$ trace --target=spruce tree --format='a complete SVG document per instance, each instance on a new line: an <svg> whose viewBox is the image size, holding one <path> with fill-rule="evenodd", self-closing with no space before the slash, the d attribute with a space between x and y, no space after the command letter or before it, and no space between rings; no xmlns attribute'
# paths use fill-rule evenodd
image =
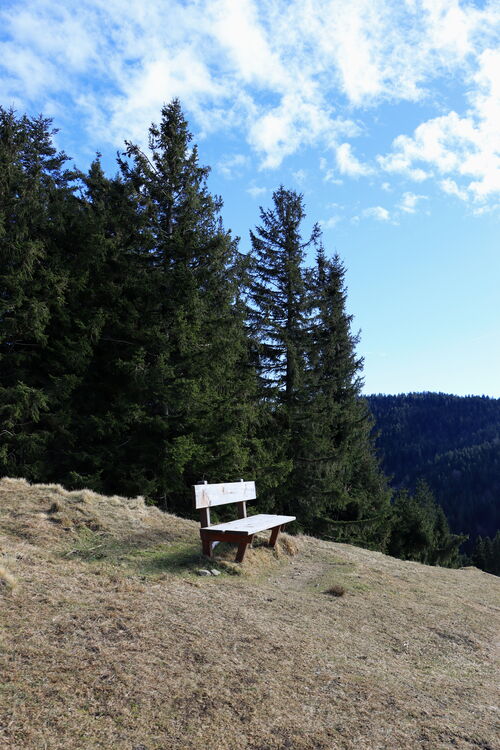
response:
<svg viewBox="0 0 500 750"><path fill-rule="evenodd" d="M452 534L441 507L437 504L429 486L421 479L417 484L415 491L412 495L405 489L398 491L395 496L392 509L392 526L388 543L388 553L399 558L416 560L426 564L456 567L460 562L459 551L460 546L468 536Z"/></svg>
<svg viewBox="0 0 500 750"><path fill-rule="evenodd" d="M307 299L303 265L307 249L315 246L319 236L319 227L315 225L309 238L304 242L301 236L301 224L305 217L302 195L281 186L273 195L273 209L260 209L261 223L250 235L252 246L252 280L250 288L251 305L249 312L253 332L259 343L259 367L263 391L272 399L288 407L294 403L302 382L304 367L304 339L307 320Z"/></svg>
<svg viewBox="0 0 500 750"><path fill-rule="evenodd" d="M302 238L301 225L305 218L303 196L281 186L273 194L273 208L260 210L261 223L250 235L252 246L250 274L248 318L252 337L256 343L257 363L261 393L261 406L264 412L261 432L267 453L267 463L263 469L262 484L268 507L285 512L293 512L294 488L290 483L297 446L298 417L304 384L306 338L309 312L303 263L308 249L315 247L319 236L319 228L316 224L306 241Z"/></svg>
<svg viewBox="0 0 500 750"><path fill-rule="evenodd" d="M66 256L73 212L77 210L77 200L74 195L75 174L65 168L67 157L53 146L51 120L46 118L17 117L14 111L0 108L0 402L2 428L0 435L0 472L41 480L51 471L50 447L55 423L59 422L67 399L74 385L71 372L62 374L65 368L52 350L54 323L67 295L71 277Z"/></svg>
<svg viewBox="0 0 500 750"><path fill-rule="evenodd" d="M146 339L142 364L147 385L142 407L147 413L143 415L144 441L148 448L143 461L156 485L154 495L168 508L185 512L190 508L189 485L201 480L221 481L242 476L248 470L249 458L247 439L249 414L249 394L253 386L251 371L246 365L248 353L239 294L239 257L236 240L223 227L220 215L222 200L210 194L207 187L208 167L200 166L197 151L179 102L175 100L163 108L160 126L152 125L149 131L149 149L146 153L139 146L129 143L120 162L123 179L135 186L137 205L147 224L147 285L143 323Z"/></svg>
<svg viewBox="0 0 500 750"><path fill-rule="evenodd" d="M153 493L156 485L143 464L145 450L150 447L144 441L144 403L148 402L144 374L148 301L148 260L147 231L144 219L137 207L133 186L119 177L106 179L98 159L91 166L88 174L83 176L78 259L79 272L73 275L80 283L74 283L65 307L67 336L63 340L66 350L72 351L74 334L79 335L81 353L87 352L87 361L72 397L72 423L67 438L61 477L66 484L75 487L86 486L104 492L120 492L124 494Z"/></svg>
<svg viewBox="0 0 500 750"><path fill-rule="evenodd" d="M472 563L481 569L489 573L500 576L500 531L497 532L494 538L477 536L472 553Z"/></svg>
<svg viewBox="0 0 500 750"><path fill-rule="evenodd" d="M338 255L328 260L321 246L317 254L316 265L308 274L308 296L311 313L307 341L307 364L299 431L300 449L295 461L295 487L305 528L314 533L327 535L340 541L350 541L378 548L384 548L389 516L389 493L385 479L378 465L371 436L372 422L365 402L361 396L362 380L362 359L355 354L359 336L351 333L352 317L346 311L345 269Z"/></svg>
<svg viewBox="0 0 500 750"><path fill-rule="evenodd" d="M257 341L262 401L269 409L270 417L266 427L273 436L269 440L277 482L276 490L268 495L274 508L297 515L299 527L310 532L382 548L387 535L389 508L389 492L375 456L370 434L372 425L366 405L360 396L362 362L356 355L357 338L350 331L351 318L345 311L344 269L338 258L328 261L320 245L321 235L317 224L306 239L302 239L302 226L305 216L302 196L281 186L273 195L273 209L261 210L261 224L252 234L252 281L249 291L249 318L253 335ZM316 268L307 268L305 264L307 250L318 249Z"/></svg>

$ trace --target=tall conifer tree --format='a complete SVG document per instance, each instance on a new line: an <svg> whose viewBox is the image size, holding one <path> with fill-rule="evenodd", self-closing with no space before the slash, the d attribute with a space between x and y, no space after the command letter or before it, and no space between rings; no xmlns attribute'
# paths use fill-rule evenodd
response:
<svg viewBox="0 0 500 750"><path fill-rule="evenodd" d="M389 494L385 479L378 465L371 436L372 422L366 403L361 397L362 379L362 359L355 354L359 336L351 332L352 318L346 311L345 269L338 255L329 260L320 246L315 267L308 273L308 293L311 311L307 348L307 369L301 412L300 449L295 465L295 482L305 526L312 532L325 533L338 539L363 543L380 548L385 542L389 508Z"/></svg>
<svg viewBox="0 0 500 750"><path fill-rule="evenodd" d="M0 409L2 428L0 432L0 471L36 479L45 479L50 468L47 450L53 439L54 424L60 421L64 400L68 400L75 381L52 349L52 329L68 292L71 276L66 254L72 218L78 203L73 193L76 175L65 168L67 157L53 146L50 118L17 117L14 112L0 108Z"/></svg>
<svg viewBox="0 0 500 750"><path fill-rule="evenodd" d="M302 196L281 186L273 195L273 209L261 211L261 224L251 236L253 256L249 317L260 355L259 364L263 401L270 407L272 420L272 445L276 465L281 467L281 480L272 497L275 507L296 514L302 529L380 548L385 542L389 511L389 493L375 457L370 435L371 423L366 405L361 398L361 361L356 354L357 337L350 332L351 318L345 311L344 269L338 257L328 261L320 246L315 269L305 267L306 252L320 245L321 235L316 224L306 241L302 237L302 225L305 215Z"/></svg>
<svg viewBox="0 0 500 750"><path fill-rule="evenodd" d="M261 223L254 232L250 232L252 247L248 313L251 332L257 345L258 359L257 364L263 403L268 411L267 420L263 421L262 432L267 434L268 466L264 478L264 487L267 491L269 504L276 509L292 511L292 489L289 480L293 467L298 442L297 431L300 427L298 415L304 385L306 340L309 309L303 264L308 249L315 246L319 235L319 228L316 224L307 240L303 240L300 228L305 217L302 195L281 186L273 194L273 208L260 210Z"/></svg>
<svg viewBox="0 0 500 750"><path fill-rule="evenodd" d="M78 274L79 284L73 283L65 308L68 333L72 330L79 334L80 349L88 351L88 360L72 398L72 424L62 454L64 461L62 479L71 486L87 486L100 491L109 492L154 494L155 484L144 460L150 446L146 440L144 405L147 401L144 354L147 345L149 292L147 275L148 267L148 234L144 219L137 206L133 186L125 180L106 178L97 159L91 166L88 175L83 176L82 202L79 232ZM74 349L67 337L60 342L67 349Z"/></svg>
<svg viewBox="0 0 500 750"><path fill-rule="evenodd" d="M153 430L148 465L156 484L156 494L169 508L186 511L190 506L188 485L203 479L217 481L242 476L249 462L247 441L248 395L252 387L251 372L245 367L247 349L242 310L238 300L239 291L238 270L240 263L236 241L223 227L220 217L221 199L211 195L207 187L208 167L199 166L197 147L191 143L192 137L178 100L163 107L160 126L152 125L149 132L149 152L129 142L121 165L123 177L134 185L140 210L146 218L149 233L147 323L149 331L144 363L148 381L148 419Z"/></svg>
<svg viewBox="0 0 500 750"><path fill-rule="evenodd" d="M294 402L302 381L304 366L304 340L308 309L303 265L307 250L315 245L319 236L319 227L315 225L309 238L305 242L301 235L301 224L305 217L302 195L281 186L273 195L273 209L260 209L261 224L250 234L253 254L252 279L250 290L251 305L249 312L253 333L258 337L260 354L259 363L262 386L265 392L279 403L289 405Z"/></svg>
<svg viewBox="0 0 500 750"><path fill-rule="evenodd" d="M392 508L392 526L387 549L388 553L400 558L416 560L423 563L451 567L457 567L460 561L459 550L461 544L466 540L468 536L452 534L441 507L437 504L431 490L422 479L417 485L412 495L405 489L397 491Z"/></svg>

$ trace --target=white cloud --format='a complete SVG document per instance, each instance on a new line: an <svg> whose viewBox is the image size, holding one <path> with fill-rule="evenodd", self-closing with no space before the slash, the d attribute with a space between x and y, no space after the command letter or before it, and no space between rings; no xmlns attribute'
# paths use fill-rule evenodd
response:
<svg viewBox="0 0 500 750"><path fill-rule="evenodd" d="M468 198L467 192L459 188L455 181L449 178L447 178L439 182L439 184L442 190L446 193L450 195L454 195L462 200L466 201Z"/></svg>
<svg viewBox="0 0 500 750"><path fill-rule="evenodd" d="M337 185L341 185L343 181L338 177L336 172L333 168L329 167L328 162L324 157L320 157L319 164L320 171L323 173L323 181L331 183Z"/></svg>
<svg viewBox="0 0 500 750"><path fill-rule="evenodd" d="M366 218L372 218L384 222L390 220L390 215L388 210L383 207L379 206L375 206L366 209L362 212L362 216Z"/></svg>
<svg viewBox="0 0 500 750"><path fill-rule="evenodd" d="M342 174L359 178L373 173L373 167L356 159L347 140L361 134L368 109L385 102L436 102L435 83L446 78L468 94L467 108L441 112L416 127L412 135L400 134L388 152L380 154L377 163L380 169L419 182L430 178L455 180L460 193L480 203L491 199L500 189L500 171L498 142L500 54L498 44L500 9L498 0L487 0L479 4L473 0L281 0L147 0L82 0L69 6L49 0L21 0L1 6L0 21L5 40L0 46L0 95L3 102L49 111L78 109L77 119L83 119L91 135L119 146L125 136L135 140L144 139L148 124L158 117L161 103L180 96L197 136L237 129L258 155L262 168L277 168L286 157L311 144L335 151ZM338 180L331 167L324 170L326 181Z"/></svg>
<svg viewBox="0 0 500 750"><path fill-rule="evenodd" d="M224 157L217 165L218 171L225 177L229 179L241 174L242 169L247 165L249 161L248 157L242 154L236 154Z"/></svg>
<svg viewBox="0 0 500 750"><path fill-rule="evenodd" d="M411 180L417 182L422 182L430 177L431 173L424 170L420 167L416 168L412 166L412 160L407 154L405 150L406 136L398 136L393 143L395 150L394 152L385 156L377 155L377 161L382 170L391 173L398 173Z"/></svg>
<svg viewBox="0 0 500 750"><path fill-rule="evenodd" d="M293 177L300 185L304 183L307 177L307 172L303 169L300 169L291 173Z"/></svg>
<svg viewBox="0 0 500 750"><path fill-rule="evenodd" d="M267 192L267 188L263 187L255 186L251 186L246 191L251 197L255 199L263 195Z"/></svg>
<svg viewBox="0 0 500 750"><path fill-rule="evenodd" d="M341 220L343 218L339 215L334 215L326 219L319 222L322 229L327 230L333 229Z"/></svg>
<svg viewBox="0 0 500 750"><path fill-rule="evenodd" d="M426 121L417 127L412 136L400 135L394 140L392 153L378 158L380 166L388 172L397 172L416 180L436 174L444 191L452 193L464 200L471 198L476 201L484 201L500 193L500 131L498 125L500 121L500 50L486 50L479 58L479 68L469 81L477 86L471 89L468 95L470 107L463 116L454 111Z"/></svg>
<svg viewBox="0 0 500 750"><path fill-rule="evenodd" d="M260 22L258 5L250 0L212 0L212 2L200 3L206 13L210 22L210 34L225 56L226 67L244 83L262 85L270 89L276 88L283 89L286 85L288 74L278 49L273 49L272 36L268 36L265 25Z"/></svg>
<svg viewBox="0 0 500 750"><path fill-rule="evenodd" d="M251 145L263 155L262 168L278 168L285 157L295 153L301 146L314 144L325 140L329 142L343 135L357 134L358 128L352 121L341 118L332 118L327 107L321 100L320 95L315 93L309 100L304 94L304 89L298 80L291 85L292 90L284 94L279 105L265 112L253 122L249 129L248 139Z"/></svg>
<svg viewBox="0 0 500 750"><path fill-rule="evenodd" d="M398 207L403 212L412 214L416 213L418 201L427 200L427 196L419 195L415 194L411 192L405 192L403 195Z"/></svg>
<svg viewBox="0 0 500 750"><path fill-rule="evenodd" d="M344 143L336 148L336 157L339 170L342 174L352 177L366 176L373 173L373 169L368 165L362 163L356 158L352 152L352 146L348 143Z"/></svg>

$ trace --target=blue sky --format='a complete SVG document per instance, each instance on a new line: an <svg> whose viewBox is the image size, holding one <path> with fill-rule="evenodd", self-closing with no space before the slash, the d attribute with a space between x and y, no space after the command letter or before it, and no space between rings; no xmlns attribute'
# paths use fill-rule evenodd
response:
<svg viewBox="0 0 500 750"><path fill-rule="evenodd" d="M426 390L500 397L500 241L500 0L169 0L81 0L76 4L49 0L1 0L0 5L0 104L30 113L51 116L59 129L58 143L84 170L98 150L109 173L116 172L114 157L125 139L144 143L150 122L158 120L162 103L180 97L200 152L200 161L211 166L210 188L224 197L224 221L248 248L248 230L259 221L259 205L270 206L272 191L280 184L303 192L309 221L322 223L326 252L338 252L347 266L348 308L361 335L359 351L365 358L365 392L395 393Z"/></svg>

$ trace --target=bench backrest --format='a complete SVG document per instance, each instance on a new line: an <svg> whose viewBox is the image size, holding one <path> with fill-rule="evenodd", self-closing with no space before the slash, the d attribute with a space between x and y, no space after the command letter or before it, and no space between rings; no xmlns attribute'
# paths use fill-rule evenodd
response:
<svg viewBox="0 0 500 750"><path fill-rule="evenodd" d="M233 503L238 503L238 514L240 518L246 517L246 502L250 500L256 499L256 495L255 482L246 482L242 480L238 482L214 484L205 483L193 486L195 508L200 510L201 520L202 526L210 526L210 514L209 510L211 507Z"/></svg>

